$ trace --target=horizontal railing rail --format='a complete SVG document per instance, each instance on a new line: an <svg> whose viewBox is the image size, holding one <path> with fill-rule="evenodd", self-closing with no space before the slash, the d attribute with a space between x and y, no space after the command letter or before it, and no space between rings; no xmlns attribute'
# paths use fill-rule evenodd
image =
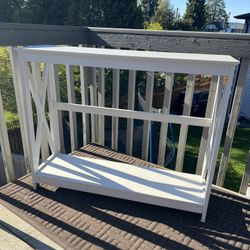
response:
<svg viewBox="0 0 250 250"><path fill-rule="evenodd" d="M192 53L213 54L230 55L237 58L241 57L250 58L250 34L207 32L176 31L159 31L137 30L128 29L106 28L95 28L89 27L87 32L88 44L92 45L115 47L131 49L137 49L159 51L183 53Z"/></svg>

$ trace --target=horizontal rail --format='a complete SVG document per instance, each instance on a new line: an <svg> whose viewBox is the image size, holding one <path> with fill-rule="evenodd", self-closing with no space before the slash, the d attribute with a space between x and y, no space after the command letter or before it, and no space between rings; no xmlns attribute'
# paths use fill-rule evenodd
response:
<svg viewBox="0 0 250 250"><path fill-rule="evenodd" d="M185 53L198 53L213 54L230 55L237 58L241 57L250 58L250 34L239 34L212 32L202 32L180 31L153 31L133 29L102 28L101 28L88 27L87 37L89 45L94 44L98 46L117 47L131 49L137 49L159 51Z"/></svg>
<svg viewBox="0 0 250 250"><path fill-rule="evenodd" d="M87 44L87 35L86 37L87 28L80 26L69 26L49 25L31 24L9 23L0 23L0 46L19 46L17 45L24 46L33 45L50 44L57 45L70 44L74 45L81 44Z"/></svg>
<svg viewBox="0 0 250 250"><path fill-rule="evenodd" d="M156 52L134 51L129 51L108 49L88 48L82 48L70 46L65 46L59 47L53 46L55 47L27 48L17 48L15 49L21 56L24 61L40 62L58 64L75 65L107 68L133 70L169 72L179 73L200 74L204 74L227 75L236 64L239 62L230 56L208 55L201 55L182 53L164 53Z"/></svg>
<svg viewBox="0 0 250 250"><path fill-rule="evenodd" d="M114 117L126 118L142 120L160 122L168 122L178 124L184 124L194 126L205 127L209 127L211 124L211 119L207 118L203 118L186 116L181 116L166 114L139 111L127 110L113 108L99 107L87 105L79 104L67 103L55 102L53 107L57 110L65 111L78 112L82 113L83 112L91 114L102 115Z"/></svg>

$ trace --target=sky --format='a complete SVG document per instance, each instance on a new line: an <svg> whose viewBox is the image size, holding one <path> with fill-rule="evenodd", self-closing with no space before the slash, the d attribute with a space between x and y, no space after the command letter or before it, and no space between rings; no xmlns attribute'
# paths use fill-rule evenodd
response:
<svg viewBox="0 0 250 250"><path fill-rule="evenodd" d="M226 11L231 13L229 21L232 22L239 22L244 23L244 20L239 20L232 17L241 14L250 13L250 0L224 0L224 1L226 5ZM180 13L182 14L185 12L186 4L186 0L170 0L171 4L175 7L173 8L179 8Z"/></svg>

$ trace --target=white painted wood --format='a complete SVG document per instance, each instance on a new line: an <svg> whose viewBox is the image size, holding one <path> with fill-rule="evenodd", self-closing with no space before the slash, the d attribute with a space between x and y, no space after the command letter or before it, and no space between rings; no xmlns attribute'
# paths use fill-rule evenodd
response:
<svg viewBox="0 0 250 250"><path fill-rule="evenodd" d="M28 150L28 146L27 137L24 118L23 109L23 100L21 90L21 85L22 83L20 71L20 65L18 59L18 55L17 51L15 51L13 47L8 47L9 56L12 73L13 83L14 88L18 114L21 133L22 142L24 155L24 160L25 164L26 172L27 173L31 172L31 164L30 154Z"/></svg>
<svg viewBox="0 0 250 250"><path fill-rule="evenodd" d="M163 102L162 113L169 114L170 112L171 101L172 95L172 91L174 80L174 73L167 73L165 77L165 81L164 94ZM165 123L161 123L160 136L158 152L158 164L164 166L165 160L166 145L167 141L168 128L168 124L167 122Z"/></svg>
<svg viewBox="0 0 250 250"><path fill-rule="evenodd" d="M224 85L225 77L221 76L218 77L218 82L216 86L216 92L215 97L214 104L211 116L212 122L214 118L215 119L216 119L216 115L218 111L218 108L220 104L222 97L224 89ZM205 178L207 175L209 165L208 162L210 157L211 151L209 147L210 139L211 141L211 136L209 135L213 135L212 132L214 128L213 128L215 125L212 126L212 123L211 125L208 132L208 140L206 146L205 152L203 160L202 173L201 173L203 178Z"/></svg>
<svg viewBox="0 0 250 250"><path fill-rule="evenodd" d="M112 108L118 108L119 110L119 103L120 85L120 70L118 69L114 69L113 71L113 75L112 92ZM118 117L112 116L112 139L111 148L115 150L118 150L118 131L119 121Z"/></svg>
<svg viewBox="0 0 250 250"><path fill-rule="evenodd" d="M146 87L145 107L144 111L145 110L147 112L151 112L152 108L153 95L154 81L154 72L147 72ZM148 160L149 139L149 135L150 125L151 127L150 121L144 121L143 128L142 148L142 159L147 160Z"/></svg>
<svg viewBox="0 0 250 250"><path fill-rule="evenodd" d="M35 164L38 164L40 156L40 150L42 138L42 133L43 127L45 131L45 135L48 142L53 153L54 151L55 153L54 145L50 132L46 118L44 108L45 105L46 91L48 83L48 74L49 70L47 64L45 64L44 80L41 86L41 90L39 92L40 96L36 94L34 79L31 74L30 69L27 63L25 63L24 66L24 71L23 73L27 78L29 85L29 89L32 95L33 99L34 100L38 118L37 130L36 135L34 149L34 158L37 163ZM32 121L33 123L33 118Z"/></svg>
<svg viewBox="0 0 250 250"><path fill-rule="evenodd" d="M70 155L57 154L56 156L52 156L48 160L41 164L35 178L37 183L45 183L78 190L126 199L162 206L171 207L198 213L202 212L204 192L204 180L199 176L195 176L190 174L178 173L170 170L166 170L141 167L128 164L110 161Z"/></svg>
<svg viewBox="0 0 250 250"><path fill-rule="evenodd" d="M22 84L20 85L20 89L19 89L22 100L21 104L23 105L22 109L22 113L23 117L24 127L26 131L25 133L27 137L27 140L26 138L28 152L31 165L31 171L33 175L36 171L38 166L39 160L39 156L37 157L35 150L35 136L33 118L33 113L31 103L30 89L29 82L30 80L27 75L27 63L20 60L19 63L20 67L20 71L17 73L21 73L20 74ZM35 187L35 183L33 182L34 187Z"/></svg>
<svg viewBox="0 0 250 250"><path fill-rule="evenodd" d="M225 75L229 74L228 67L237 65L238 61L230 56L201 54L181 53L156 52L148 51L118 50L114 49L92 48L86 48L66 46L33 48L23 48L17 49L24 60L38 62L40 61L59 64L66 64L87 66L94 67L104 67L116 69L140 70L149 71L174 72L177 73L202 74Z"/></svg>
<svg viewBox="0 0 250 250"><path fill-rule="evenodd" d="M176 171L182 172L183 168L184 159L186 142L188 130L188 125L182 125L180 129L180 132L178 146L176 161ZM192 105L193 94L195 82L196 75L188 75L187 80L185 96L184 100L183 113L184 116L190 116Z"/></svg>
<svg viewBox="0 0 250 250"><path fill-rule="evenodd" d="M53 140L54 146L54 154L60 152L61 147L61 143L60 136L61 136L60 131L60 126L61 122L60 118L60 113L56 108L54 104L54 103L58 101L58 97L57 88L56 86L58 74L57 73L57 65L50 64L48 65L49 71L49 78L48 99L50 114L50 121L51 135Z"/></svg>
<svg viewBox="0 0 250 250"><path fill-rule="evenodd" d="M135 87L136 79L136 71L132 70L130 70L129 73L128 93L128 110L134 110L135 102L135 95L136 91ZM132 119L127 119L126 139L126 152L127 154L132 155L133 149L133 132L134 120Z"/></svg>
<svg viewBox="0 0 250 250"><path fill-rule="evenodd" d="M3 161L3 165L7 182L14 181L15 179L15 174L13 165L12 156L11 152L10 145L9 141L7 128L4 115L4 111L3 107L1 91L0 93L0 140L1 152Z"/></svg>
<svg viewBox="0 0 250 250"><path fill-rule="evenodd" d="M219 80L218 76L212 76L212 77L210 85L208 98L205 116L207 118L211 118L214 107L216 94L216 90L218 83L219 85L218 78ZM200 145L198 159L197 158L196 174L200 174L202 173L202 169L206 147L207 142L208 138L209 129L207 128L203 128L203 130Z"/></svg>
<svg viewBox="0 0 250 250"><path fill-rule="evenodd" d="M72 152L78 148L77 126L76 112L69 111L69 115L70 131L71 149ZM75 103L75 96L74 83L73 66L69 65L66 65L66 72L67 90L68 102L71 103Z"/></svg>
<svg viewBox="0 0 250 250"><path fill-rule="evenodd" d="M96 68L94 67L89 69L90 71L90 81L89 85L90 93L90 105L97 106L97 92L96 75ZM92 142L97 142L97 132L98 130L97 125L98 127L97 121L97 117L95 114L91 114L91 138Z"/></svg>
<svg viewBox="0 0 250 250"><path fill-rule="evenodd" d="M210 156L207 162L208 166L208 171L206 179L205 200L201 221L205 221L208 205L214 174L216 166L216 162L219 151L223 128L224 125L227 108L233 80L235 67L232 67L230 71L231 72L228 76L227 84L226 85L223 92L223 95L220 102L218 107L217 108L214 113L213 122L211 131L210 140L208 146L210 150Z"/></svg>
<svg viewBox="0 0 250 250"><path fill-rule="evenodd" d="M59 102L61 101L60 86L58 74L58 65L54 64L52 67L52 65L48 66L49 70L49 80L51 84L54 84L53 88L55 92L56 93L53 93L55 100ZM57 114L57 121L59 133L59 140L60 152L64 153L65 151L64 133L63 130L63 116L61 111L57 111L56 116ZM48 90L48 94L50 90L50 88L49 87ZM50 75L51 73L52 75L52 76ZM51 106L50 104L49 107ZM50 111L49 112L50 114ZM57 148L56 149L57 151Z"/></svg>
<svg viewBox="0 0 250 250"><path fill-rule="evenodd" d="M82 104L86 105L89 104L89 91L88 86L90 81L89 76L89 68L80 66L80 72L81 90L81 96ZM83 134L83 145L87 145L90 141L90 136L89 119L89 115L85 113L82 113Z"/></svg>
<svg viewBox="0 0 250 250"><path fill-rule="evenodd" d="M34 78L34 88L37 96L38 94L39 96L40 92L45 94L44 100L45 102L46 94L46 90L42 90L41 88L42 84L43 81L43 83L47 81L48 74L49 73L45 71L45 69L44 67L43 76L41 76L41 74L40 63L31 63L32 71L32 75ZM42 128L42 134L41 153L41 157L42 161L46 160L48 158L49 154L49 147L46 139L45 134L44 128Z"/></svg>
<svg viewBox="0 0 250 250"><path fill-rule="evenodd" d="M136 111L121 109L110 108L104 107L98 107L89 105L77 104L64 103L54 102L55 109L59 110L79 112L84 112L92 114L102 115L114 117L115 116L123 118L127 118L134 119L150 121L165 122L188 125L204 127L209 127L211 123L211 119L207 118L194 117L186 116L180 116L168 114L155 113L151 112Z"/></svg>
<svg viewBox="0 0 250 250"><path fill-rule="evenodd" d="M82 48L70 47L54 48L37 50L21 49L16 49L20 57L20 68L22 84L20 95L22 99L24 114L25 128L27 139L28 151L32 153L32 161L35 172L34 183L42 183L127 199L202 213L202 221L205 220L207 208L224 121L232 82L234 68L238 61L230 57L177 54L169 53L150 53L144 51L137 54L131 51ZM204 160L202 175L189 175L176 172L157 173L153 171L166 171L141 168L121 163L92 159L88 160L72 156L58 154L60 147L58 116L58 111L78 112L90 114L94 117L99 116L123 117L123 118L144 120L142 157L146 160L148 149L148 134L150 121L166 122L181 124L183 129L181 130L182 144L186 139L188 126L210 127ZM119 109L119 84L114 84L113 101L116 107L108 108L99 106L104 99L100 99L97 104L96 79L96 70L92 70L92 78L90 82L90 105L69 103L61 103L57 98L55 83L54 63L59 62L68 65L77 65L90 67L113 68L117 73L119 68L134 70L172 72L188 73L187 93L185 98L184 111L185 115L179 116L166 113L152 113L153 84L153 73L148 74L145 105L145 112L130 110ZM215 102L211 118L190 117L190 112L195 78L194 73L201 74L206 72L215 75L219 74L229 78L221 96L221 84L217 85ZM49 71L49 107L51 119L51 134L45 122L43 105L44 91L41 91L39 98L35 94L32 78L27 66L27 61L37 61L53 63L49 65ZM39 147L39 135L36 142L34 135L27 133L32 128L32 122L30 98L30 92L32 93L41 122L45 129L47 138L52 149L53 155L50 159L41 165L38 171L36 153ZM92 140L97 140L98 124L94 118L92 124ZM164 98L166 102L170 102L169 98ZM164 103L164 108L170 104ZM183 154L181 163L181 168L183 163ZM198 177L201 182L196 182ZM118 145L112 145L115 149ZM199 187L197 190L193 184ZM171 91L167 91L169 96ZM183 148L179 150L184 152Z"/></svg>
<svg viewBox="0 0 250 250"><path fill-rule="evenodd" d="M103 68L99 68L98 71L98 106L103 107L105 106L105 69ZM100 145L104 145L105 140L104 139L105 131L104 116L99 116L98 119L98 142Z"/></svg>

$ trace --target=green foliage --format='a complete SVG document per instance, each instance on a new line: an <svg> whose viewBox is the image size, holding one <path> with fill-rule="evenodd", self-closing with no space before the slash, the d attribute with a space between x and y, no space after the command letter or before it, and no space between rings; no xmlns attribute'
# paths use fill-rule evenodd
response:
<svg viewBox="0 0 250 250"><path fill-rule="evenodd" d="M66 23L71 24L77 24L89 26L109 27L132 28L142 28L143 22L143 18L141 8L137 6L137 0L129 0L125 1L119 0L114 1L110 0L94 0L96 1L88 0L80 1L72 0L70 4L69 9L67 16Z"/></svg>
<svg viewBox="0 0 250 250"><path fill-rule="evenodd" d="M12 76L11 67L9 62L9 58L7 49L3 47L0 47L0 88L2 96L4 108L7 111L14 114L17 112L16 108L15 95L13 86L12 81L13 83Z"/></svg>
<svg viewBox="0 0 250 250"><path fill-rule="evenodd" d="M181 30L188 31L192 30L192 25L191 21L183 18L182 18L175 20L173 23L173 30Z"/></svg>
<svg viewBox="0 0 250 250"><path fill-rule="evenodd" d="M163 30L163 28L161 24L157 22L145 22L144 25L144 29L151 30Z"/></svg>
<svg viewBox="0 0 250 250"><path fill-rule="evenodd" d="M150 22L151 19L154 15L156 8L158 5L158 0L143 0L139 1L140 3L141 8L143 15L145 23L146 22Z"/></svg>
<svg viewBox="0 0 250 250"><path fill-rule="evenodd" d="M160 23L164 30L165 29L172 29L175 16L175 12L173 8L170 4L170 1L168 0L160 0L158 5L155 11L155 13L151 20L153 22L155 22Z"/></svg>
<svg viewBox="0 0 250 250"><path fill-rule="evenodd" d="M0 0L1 7L0 12L0 21L5 22L22 22L29 23L52 24L62 25L66 24L73 25L82 25L91 26L110 27L139 28L143 28L143 14L140 6L137 6L137 0L125 0L127 1L119 0L114 1L112 0L40 0Z"/></svg>
<svg viewBox="0 0 250 250"><path fill-rule="evenodd" d="M16 20L21 20L22 13L21 12L25 2L24 0L0 0L0 22L13 22Z"/></svg>
<svg viewBox="0 0 250 250"><path fill-rule="evenodd" d="M198 31L203 30L204 27L206 23L206 17L205 0L188 0L187 3L186 7L186 11L184 15L184 21L185 19L186 23L190 23L191 28L192 30L196 30Z"/></svg>

